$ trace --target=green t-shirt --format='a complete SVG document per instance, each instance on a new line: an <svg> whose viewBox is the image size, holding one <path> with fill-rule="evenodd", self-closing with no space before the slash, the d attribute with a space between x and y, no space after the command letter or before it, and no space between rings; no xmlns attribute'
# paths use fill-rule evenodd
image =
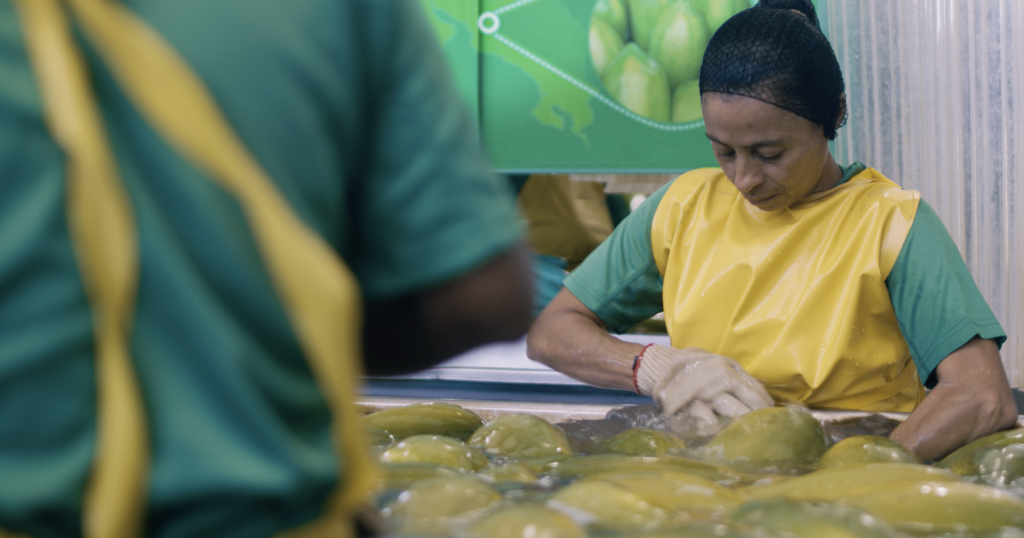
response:
<svg viewBox="0 0 1024 538"><path fill-rule="evenodd" d="M908 343L920 377L929 388L935 385L934 370L943 359L975 336L993 339L1001 346L1006 336L981 294L942 222L931 207L922 199L908 235L886 282L900 328ZM565 287L614 331L619 333L663 310L662 293L663 281L654 260L651 239L651 230L656 210L671 182L652 195L616 228L615 232L566 278ZM866 168L862 163L855 163L843 169L842 184Z"/></svg>
<svg viewBox="0 0 1024 538"><path fill-rule="evenodd" d="M233 126L299 214L332 244L355 272L367 301L419 291L470 272L521 240L523 231L509 186L490 173L471 116L456 92L435 37L416 0L313 1L309 0L123 0L185 57L208 85ZM143 391L153 454L145 535L166 538L268 536L316 517L345 466L334 458L329 431L330 417L277 298L238 203L165 145L129 104L94 55L88 53L95 90L137 221L141 273L130 349ZM82 498L95 448L95 390L92 320L71 249L65 212L65 158L46 130L37 86L26 56L22 32L10 0L0 0L0 410L0 527L40 538L80 536Z"/></svg>

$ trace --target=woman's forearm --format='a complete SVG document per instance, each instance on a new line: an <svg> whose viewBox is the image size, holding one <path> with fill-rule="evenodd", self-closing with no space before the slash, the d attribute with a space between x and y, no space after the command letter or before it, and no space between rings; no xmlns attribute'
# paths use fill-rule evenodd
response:
<svg viewBox="0 0 1024 538"><path fill-rule="evenodd" d="M632 369L633 358L642 350L643 345L622 341L608 334L601 320L570 292L563 288L536 320L528 334L527 354L530 358L583 382L596 386L627 390L633 390Z"/></svg>
<svg viewBox="0 0 1024 538"><path fill-rule="evenodd" d="M990 340L975 338L948 356L937 367L938 384L912 414L892 433L891 438L905 446L926 461L938 460L968 442L1012 426L1017 418L1016 406L1003 369L996 344Z"/></svg>

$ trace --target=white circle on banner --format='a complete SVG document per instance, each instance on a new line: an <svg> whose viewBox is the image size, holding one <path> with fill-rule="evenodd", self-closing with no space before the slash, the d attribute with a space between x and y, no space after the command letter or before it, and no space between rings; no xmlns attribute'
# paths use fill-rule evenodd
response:
<svg viewBox="0 0 1024 538"><path fill-rule="evenodd" d="M478 19L478 29L485 34L491 35L497 32L500 27L500 19L494 12L484 12Z"/></svg>

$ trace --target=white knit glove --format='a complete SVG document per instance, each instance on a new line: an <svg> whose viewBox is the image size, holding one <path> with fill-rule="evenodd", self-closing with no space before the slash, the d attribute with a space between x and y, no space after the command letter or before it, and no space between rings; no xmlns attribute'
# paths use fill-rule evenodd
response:
<svg viewBox="0 0 1024 538"><path fill-rule="evenodd" d="M654 398L662 413L673 414L684 411L696 420L701 430L716 431L719 423L715 413L726 416L735 417L756 409L774 406L774 401L760 381L748 374L735 360L697 348L680 349L654 344L645 348L638 357L633 370L637 391Z"/></svg>

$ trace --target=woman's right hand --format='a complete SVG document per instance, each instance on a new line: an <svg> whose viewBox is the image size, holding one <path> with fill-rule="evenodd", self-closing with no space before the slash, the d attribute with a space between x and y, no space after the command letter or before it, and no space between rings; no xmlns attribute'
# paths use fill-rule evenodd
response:
<svg viewBox="0 0 1024 538"><path fill-rule="evenodd" d="M774 406L774 401L761 382L750 375L733 359L698 348L680 349L668 346L652 345L644 349L636 364L636 383L639 391L654 398L663 414L673 414L683 412L693 417L702 431L709 432L717 430L719 422L715 414L735 417L756 409Z"/></svg>

